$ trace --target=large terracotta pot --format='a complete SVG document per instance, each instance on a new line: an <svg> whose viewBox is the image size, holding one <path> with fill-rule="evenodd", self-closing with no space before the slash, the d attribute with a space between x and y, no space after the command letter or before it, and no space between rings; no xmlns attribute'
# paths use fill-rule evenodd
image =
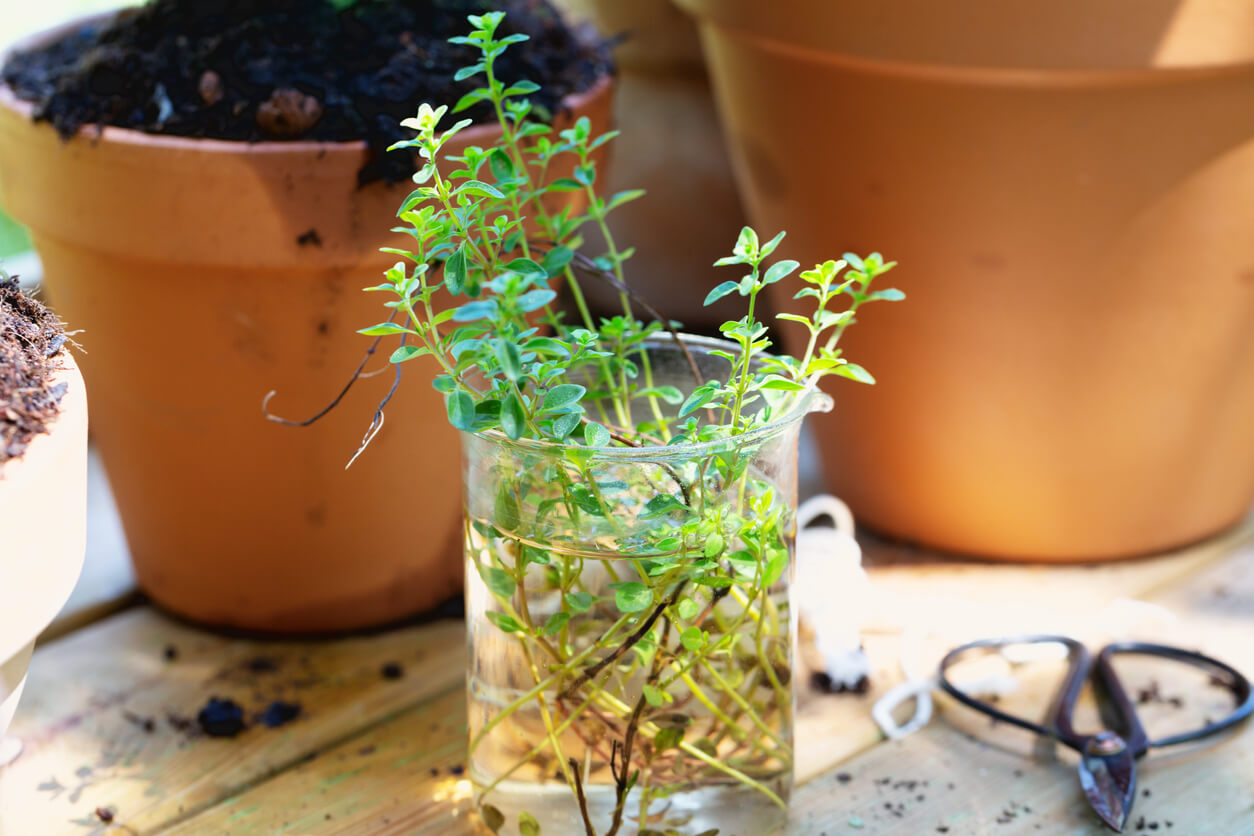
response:
<svg viewBox="0 0 1254 836"><path fill-rule="evenodd" d="M35 640L62 608L74 588L82 566L86 546L87 444L88 413L85 387L78 367L66 350L63 355L63 369L56 374L50 384L66 383L67 389L60 403L60 413L46 433L32 439L22 457L0 464L0 739L5 734L21 694ZM16 746L0 740L0 767L16 753Z"/></svg>
<svg viewBox="0 0 1254 836"><path fill-rule="evenodd" d="M91 337L83 368L93 396L93 431L109 474L141 586L159 604L190 619L216 625L272 632L322 632L382 624L421 611L456 593L461 588L459 446L423 359L405 365L407 379L387 408L385 425L365 454L345 470L392 378L391 372L360 382L329 415L309 428L295 429L266 421L262 397L277 389L270 409L286 417L305 418L325 406L350 377L371 341L353 332L387 318L378 295L361 293L396 259L377 250L395 243L395 212L413 184L357 186L356 175L366 156L364 143L243 143L156 136L111 127L64 143L7 89L0 89L0 196L9 211L30 228L56 308ZM575 115L590 115L599 131L608 129L612 94L608 80L571 102ZM494 140L489 127L461 132L445 153ZM387 366L387 352L380 352L368 370Z"/></svg>
<svg viewBox="0 0 1254 836"><path fill-rule="evenodd" d="M702 303L709 290L725 279L712 265L715 260L729 252L744 219L704 68L694 23L667 0L555 0L574 19L589 22L607 36L627 35L614 52L617 65L616 120L625 133L613 143L613 164L608 171L607 193L644 188L646 197L617 209L610 217L611 230L620 248L634 247L638 250L625 266L632 286L665 316L681 321L687 330L715 334L719 324L739 315L733 298L706 309ZM597 313L608 315L622 313L617 291L603 284L589 287L590 302ZM589 229L587 236L599 247L599 235Z"/></svg>
<svg viewBox="0 0 1254 836"><path fill-rule="evenodd" d="M847 355L868 367L881 382L875 388L838 387L836 411L818 423L831 487L872 527L929 546L996 557L1078 561L1155 552L1205 537L1241 519L1254 499L1254 57L1254 1L1068 0L1057 2L886 0L678 0L697 15L741 189L751 218L766 233L788 229L787 253L808 262L850 251L880 250L902 263L891 279L910 296L902 305L869 308L846 342Z"/></svg>

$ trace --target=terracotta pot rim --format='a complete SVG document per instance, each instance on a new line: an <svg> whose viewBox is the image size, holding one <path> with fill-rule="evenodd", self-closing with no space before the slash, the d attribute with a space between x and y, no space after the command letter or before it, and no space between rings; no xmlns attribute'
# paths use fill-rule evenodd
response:
<svg viewBox="0 0 1254 836"><path fill-rule="evenodd" d="M988 87L1065 89L1152 86L1167 83L1188 83L1233 77L1254 72L1254 59L1213 65L1099 69L1015 68L992 66L967 66L862 57L798 44L710 18L704 13L692 11L706 23L731 32L772 52L801 54L818 63L825 63L868 75L912 80L927 83Z"/></svg>
<svg viewBox="0 0 1254 836"><path fill-rule="evenodd" d="M84 139L94 144L101 142L120 145L143 146L165 150L217 154L235 154L242 153L264 155L299 154L336 155L362 157L367 151L366 140L330 141L303 140L285 141L264 140L256 141L190 137L151 133L135 129L93 123L82 125L76 135L69 140ZM0 53L0 67L4 66L14 54L40 46L71 30L88 23L113 17L116 11L82 16L22 38ZM574 111L605 94L614 83L613 73L604 73L588 89L570 94L562 100L563 108ZM32 121L33 103L20 98L8 83L0 82L0 106L5 107ZM472 139L482 136L485 141L499 133L496 124L473 124L460 134Z"/></svg>

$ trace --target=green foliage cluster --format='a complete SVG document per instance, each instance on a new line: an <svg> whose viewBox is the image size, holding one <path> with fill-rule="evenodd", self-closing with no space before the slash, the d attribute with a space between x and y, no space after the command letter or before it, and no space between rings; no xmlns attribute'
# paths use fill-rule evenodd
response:
<svg viewBox="0 0 1254 836"><path fill-rule="evenodd" d="M490 102L501 126L501 142L490 148L471 146L442 166L448 142L471 123L467 119L439 129L450 108L422 104L416 116L404 122L417 136L392 147L416 151L422 165L414 177L418 186L399 209L399 230L414 239L408 247L388 250L403 257L372 290L395 294L393 318L360 333L404 337L390 359L398 363L430 355L441 365L433 386L445 395L449 421L469 433L500 429L506 436L588 446L670 444L739 435L782 414L820 378L832 374L872 383L869 373L844 359L836 343L860 306L870 301L903 298L897 290L870 290L871 282L894 266L877 255L826 262L800 274L806 285L797 296L816 300L812 317L782 316L804 322L813 339L801 359L766 354L771 342L756 309L759 295L769 285L789 277L800 265L789 259L766 263L784 237L782 233L762 245L754 229L743 229L730 256L717 263L748 270L741 280L724 282L709 293L707 305L733 292L749 299L746 316L721 328L737 350L726 352L734 371L727 380L701 381L686 397L674 387L657 387L641 345L664 329L666 322L638 320L623 267L635 251L618 247L606 221L611 212L644 194L629 190L605 198L597 192L597 153L617 132L593 136L586 116L560 132L535 119L527 96L539 88L530 81L504 82L493 73L498 55L527 36L495 37L502 13L469 17L474 31L452 41L478 48L482 58L457 74L458 80L479 77L485 82L454 105L454 115L482 101ZM581 280L605 279L619 289L623 314L596 322L587 310ZM579 314L577 322L567 322L556 307L559 286L565 286ZM593 229L606 249L593 258L583 254L586 230ZM647 403L647 420L633 421L634 402ZM680 404L677 416L666 417L661 403ZM850 305L839 313L830 306L843 297ZM714 420L698 421L699 409Z"/></svg>
<svg viewBox="0 0 1254 836"><path fill-rule="evenodd" d="M430 357L451 425L467 433L468 456L486 461L467 484L469 585L479 584L488 607L479 614L512 656L491 666L525 671L526 688L472 706L471 764L482 821L497 832L507 820L489 798L498 785L528 764L557 774L573 791L587 836L597 836L586 799L597 782L611 786L615 806L605 836L619 834L632 796L645 823L655 802L728 781L781 807L791 769L791 653L786 578L792 546L793 500L771 480L768 448L745 437L795 414L825 376L873 383L870 373L843 358L838 342L865 303L904 298L898 290L871 287L895 263L851 254L800 272L796 299L814 307L809 315L783 314L810 336L799 358L776 353L759 309L763 290L798 273L799 262L773 258L785 234L763 242L753 228L742 229L731 255L716 262L742 274L711 289L706 305L735 293L746 299L746 314L720 328L725 340L705 350L726 372L706 378L673 327L631 291L624 268L634 251L619 247L608 226L610 213L643 195L639 190L604 196L598 190L597 157L618 132L594 135L586 117L555 131L530 106L535 83L497 78L495 59L526 36L496 37L503 14L471 15L472 32L452 41L474 47L480 58L456 77L483 81L450 109L453 114L487 101L497 116L501 138L489 148L470 146L454 157L446 149L470 121L441 126L450 108L425 104L405 124L416 136L393 147L417 154L416 188L401 205L397 230L410 238L382 284L366 290L387 294L391 318L360 333L400 339L392 363ZM581 282L604 281L618 290L621 314L593 320ZM686 386L654 367L658 346L682 347L693 373ZM517 832L539 836L541 826L537 809L517 817ZM658 451L654 461L616 461L625 448ZM684 832L676 825L638 831L651 836ZM568 319L557 302L563 289L576 312ZM499 758L521 739L532 748Z"/></svg>

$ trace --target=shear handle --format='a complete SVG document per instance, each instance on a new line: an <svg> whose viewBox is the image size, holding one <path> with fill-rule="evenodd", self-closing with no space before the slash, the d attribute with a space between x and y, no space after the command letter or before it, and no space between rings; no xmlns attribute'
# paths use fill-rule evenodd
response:
<svg viewBox="0 0 1254 836"><path fill-rule="evenodd" d="M1138 642L1124 642L1107 645L1100 653L1098 659L1099 675L1105 685L1113 682L1119 690L1114 702L1121 702L1120 710L1135 719L1135 711L1115 676L1111 662L1114 656L1124 654L1160 657L1195 667L1211 675L1217 684L1221 684L1233 695L1236 706L1227 717L1194 730L1151 741L1147 741L1138 721L1136 727L1146 748L1161 748L1196 741L1219 733L1243 721L1254 714L1254 694L1250 681L1236 669L1218 660L1200 653L1169 646Z"/></svg>
<svg viewBox="0 0 1254 836"><path fill-rule="evenodd" d="M1070 722L1071 712L1088 676L1091 664L1090 654L1081 643L1069 637L1048 635L1023 636L978 640L961 646L949 652L940 663L937 676L938 683L942 690L960 703L997 720L1048 737L1053 738L1082 753L1088 736L1075 734ZM1053 729L1004 712L985 702L972 697L955 686L948 678L948 670L965 654L975 649L997 650L1007 646L1021 644L1063 644L1068 650L1069 667L1054 703L1052 715Z"/></svg>

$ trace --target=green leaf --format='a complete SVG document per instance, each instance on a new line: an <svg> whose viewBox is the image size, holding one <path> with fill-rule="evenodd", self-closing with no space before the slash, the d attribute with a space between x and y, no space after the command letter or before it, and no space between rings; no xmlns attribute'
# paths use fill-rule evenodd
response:
<svg viewBox="0 0 1254 836"><path fill-rule="evenodd" d="M866 266L862 258L854 253L846 253L842 255L842 259L851 267L856 271L863 272Z"/></svg>
<svg viewBox="0 0 1254 836"><path fill-rule="evenodd" d="M773 375L768 377L758 385L758 389L769 390L796 391L802 391L806 389L806 385L774 375Z"/></svg>
<svg viewBox="0 0 1254 836"><path fill-rule="evenodd" d="M570 357L570 349L566 344L556 339L545 337L535 337L522 344L525 351L551 356Z"/></svg>
<svg viewBox="0 0 1254 836"><path fill-rule="evenodd" d="M575 181L584 186L590 186L594 185L596 178L596 171L595 166L589 164L577 166L573 174Z"/></svg>
<svg viewBox="0 0 1254 836"><path fill-rule="evenodd" d="M526 418L524 408L522 404L515 393L510 391L502 401L500 420L502 428L510 439L516 440L522 437L526 431Z"/></svg>
<svg viewBox="0 0 1254 836"><path fill-rule="evenodd" d="M616 193L608 203L606 211L611 211L622 205L635 200L645 195L645 190L629 190Z"/></svg>
<svg viewBox="0 0 1254 836"><path fill-rule="evenodd" d="M898 301L906 299L905 294L901 290L894 288L888 288L876 291L869 295L868 300Z"/></svg>
<svg viewBox="0 0 1254 836"><path fill-rule="evenodd" d="M498 808L489 804L485 804L481 806L479 813L484 825L493 833L498 833L505 823L505 817Z"/></svg>
<svg viewBox="0 0 1254 836"><path fill-rule="evenodd" d="M508 96L523 95L528 95L537 92L541 89L540 85L528 80L521 80L516 82L504 91L504 95Z"/></svg>
<svg viewBox="0 0 1254 836"><path fill-rule="evenodd" d="M605 133L593 140L588 146L589 150L594 150L609 141L610 141L620 135L620 131L613 130Z"/></svg>
<svg viewBox="0 0 1254 836"><path fill-rule="evenodd" d="M557 416L553 421L552 430L554 435L559 439L564 439L568 437L578 425L582 418L582 414L578 412L573 412Z"/></svg>
<svg viewBox="0 0 1254 836"><path fill-rule="evenodd" d="M650 684L645 684L642 689L642 693L649 705L656 707L662 706L665 702L665 697L662 691Z"/></svg>
<svg viewBox="0 0 1254 836"><path fill-rule="evenodd" d="M646 609L652 604L653 598L652 592L646 585L640 582L633 581L611 584L615 591L615 604L621 612L627 613L638 612Z"/></svg>
<svg viewBox="0 0 1254 836"><path fill-rule="evenodd" d="M468 180L456 188L455 193L460 194L467 193L478 194L499 199L504 199L504 194L494 187L479 180Z"/></svg>
<svg viewBox="0 0 1254 836"><path fill-rule="evenodd" d="M430 353L426 347L410 345L404 345L397 348L390 356L389 362L394 363L400 363Z"/></svg>
<svg viewBox="0 0 1254 836"><path fill-rule="evenodd" d="M480 102L491 98L491 91L486 88L480 88L469 92L462 96L455 105L452 111L454 114L462 112Z"/></svg>
<svg viewBox="0 0 1254 836"><path fill-rule="evenodd" d="M874 385L875 381L874 377L862 367L856 364L849 363L838 366L834 369L834 373L839 375L861 383Z"/></svg>
<svg viewBox="0 0 1254 836"><path fill-rule="evenodd" d="M514 594L516 586L515 580L503 569L496 567L487 567L482 570L481 576L485 584L492 593L502 598L509 598Z"/></svg>
<svg viewBox="0 0 1254 836"><path fill-rule="evenodd" d="M493 611L486 612L486 618L493 624L506 633L513 633L521 631L523 627L517 620L506 614Z"/></svg>
<svg viewBox="0 0 1254 836"><path fill-rule="evenodd" d="M574 253L571 249L561 246L555 246L546 254L542 262L542 266L546 274L551 277L559 274L570 262L574 258Z"/></svg>
<svg viewBox="0 0 1254 836"><path fill-rule="evenodd" d="M454 322L469 322L493 316L497 313L497 302L493 299L474 300L458 308L453 317Z"/></svg>
<svg viewBox="0 0 1254 836"><path fill-rule="evenodd" d="M585 486L573 485L567 491L570 497L581 510L596 516L605 516L605 510L595 494Z"/></svg>
<svg viewBox="0 0 1254 836"><path fill-rule="evenodd" d="M676 747L682 742L685 731L682 727L668 727L660 730L655 736L653 742L655 751L659 753L668 749Z"/></svg>
<svg viewBox="0 0 1254 836"><path fill-rule="evenodd" d="M545 395L542 406L542 412L550 412L559 410L579 401L586 392L586 388L580 385L567 383L558 385L549 390Z"/></svg>
<svg viewBox="0 0 1254 836"><path fill-rule="evenodd" d="M547 190L559 192L564 191L580 191L584 188L579 182L570 178L557 178L547 185Z"/></svg>
<svg viewBox="0 0 1254 836"><path fill-rule="evenodd" d="M763 284L766 285L772 284L781 280L792 273L800 266L798 261L792 260L782 260L772 265L767 271L763 279Z"/></svg>
<svg viewBox="0 0 1254 836"><path fill-rule="evenodd" d="M755 230L748 226L744 226L741 231L733 251L737 255L744 256L748 258L757 256L759 249L759 238Z"/></svg>
<svg viewBox="0 0 1254 836"><path fill-rule="evenodd" d="M484 71L485 65L481 62L470 66L459 69L455 74L454 79L457 81L462 81Z"/></svg>
<svg viewBox="0 0 1254 836"><path fill-rule="evenodd" d="M475 420L475 406L474 401L470 394L461 390L449 392L446 398L446 407L450 423L457 429L465 431L470 430Z"/></svg>
<svg viewBox="0 0 1254 836"><path fill-rule="evenodd" d="M699 611L699 606L692 598L684 598L677 604L677 610L680 617L686 620L695 617Z"/></svg>
<svg viewBox="0 0 1254 836"><path fill-rule="evenodd" d="M719 555L723 550L725 544L724 539L719 533L713 533L707 538L704 546L703 553L706 558L713 558Z"/></svg>
<svg viewBox="0 0 1254 836"><path fill-rule="evenodd" d="M556 299L557 295L555 291L547 288L539 288L525 293L517 297L516 303L521 312L526 313L534 311L544 307Z"/></svg>
<svg viewBox="0 0 1254 836"><path fill-rule="evenodd" d="M552 614L546 621L542 629L542 633L546 635L556 635L571 620L571 613L560 611Z"/></svg>
<svg viewBox="0 0 1254 836"><path fill-rule="evenodd" d="M513 179L515 175L515 167L512 158L503 150L495 147L489 154L488 158L489 168L495 178L499 181L508 181Z"/></svg>
<svg viewBox="0 0 1254 836"><path fill-rule="evenodd" d="M545 268L533 260L526 258L518 258L504 265L504 269L522 276L534 278L548 278L549 275Z"/></svg>
<svg viewBox="0 0 1254 836"><path fill-rule="evenodd" d="M494 522L500 527L507 530L512 530L518 527L520 520L520 515L517 498L509 488L508 482L502 481L494 501L494 507L493 511L495 518Z"/></svg>
<svg viewBox="0 0 1254 836"><path fill-rule="evenodd" d="M413 330L397 324L385 322L368 328L358 330L357 333L369 336L377 336L407 333L412 334L416 333Z"/></svg>
<svg viewBox="0 0 1254 836"><path fill-rule="evenodd" d="M644 395L655 395L662 398L667 404L676 405L682 403L683 399L683 394L677 387L671 386L659 386L644 390L639 394Z"/></svg>
<svg viewBox="0 0 1254 836"><path fill-rule="evenodd" d="M714 396L716 388L706 385L696 388L690 396L685 400L678 413L678 418L683 418L694 412L707 404Z"/></svg>
<svg viewBox="0 0 1254 836"><path fill-rule="evenodd" d="M764 259L772 253L782 241L786 235L786 231L782 231L760 248L760 256Z"/></svg>
<svg viewBox="0 0 1254 836"><path fill-rule="evenodd" d="M499 362L502 372L509 381L516 381L523 376L521 354L518 344L504 338L497 338L492 345L494 354Z"/></svg>
<svg viewBox="0 0 1254 836"><path fill-rule="evenodd" d="M703 306L708 306L738 289L739 283L735 281L725 281L712 289L703 302Z"/></svg>
<svg viewBox="0 0 1254 836"><path fill-rule="evenodd" d="M673 511L688 511L687 507L675 497L669 494L658 494L649 500L645 505L644 510L640 517L645 519L669 513Z"/></svg>
<svg viewBox="0 0 1254 836"><path fill-rule="evenodd" d="M692 652L699 651L704 645L706 640L703 631L698 627L693 625L684 629L680 635L680 641L684 648Z"/></svg>
<svg viewBox="0 0 1254 836"><path fill-rule="evenodd" d="M462 293L465 287L467 272L466 255L462 247L458 247L445 262L444 269L445 282L448 289L452 294L457 295Z"/></svg>
<svg viewBox="0 0 1254 836"><path fill-rule="evenodd" d="M596 422L589 422L584 429L584 437L586 446L591 447L606 447L610 445L611 439L609 431L602 425Z"/></svg>
<svg viewBox="0 0 1254 836"><path fill-rule="evenodd" d="M540 826L534 817L530 814L524 811L519 813L519 832L520 836L541 836L541 830Z"/></svg>
<svg viewBox="0 0 1254 836"><path fill-rule="evenodd" d="M586 592L572 592L566 594L564 599L568 607L577 613L584 613L589 611L595 599L592 595Z"/></svg>
<svg viewBox="0 0 1254 836"><path fill-rule="evenodd" d="M762 587L769 587L773 585L779 580L788 564L789 554L787 549L775 548L769 550L763 572Z"/></svg>

